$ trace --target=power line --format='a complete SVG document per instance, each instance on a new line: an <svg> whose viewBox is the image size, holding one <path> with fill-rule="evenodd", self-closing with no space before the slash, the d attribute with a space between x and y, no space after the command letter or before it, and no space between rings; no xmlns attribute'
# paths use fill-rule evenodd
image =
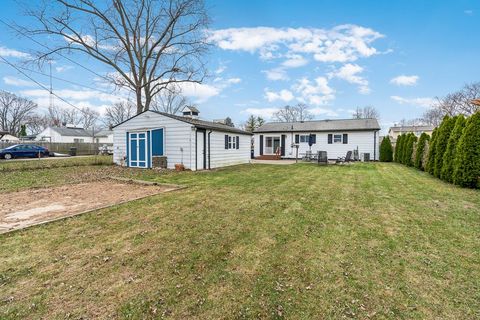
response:
<svg viewBox="0 0 480 320"><path fill-rule="evenodd" d="M56 94L48 88L28 75L15 65L3 57L1 56L0 55L0 59L4 61L7 64L14 68L20 73L35 83L43 89L45 90L70 106L80 111L80 112L85 113L85 111L78 107L61 97Z"/></svg>
<svg viewBox="0 0 480 320"><path fill-rule="evenodd" d="M109 79L102 75L101 75L94 71L86 67L72 59L68 57L57 51L54 51L44 44L22 31L1 19L0 18L0 22L27 38L50 51L52 51L62 57L75 64L97 76L107 80L109 80Z"/></svg>

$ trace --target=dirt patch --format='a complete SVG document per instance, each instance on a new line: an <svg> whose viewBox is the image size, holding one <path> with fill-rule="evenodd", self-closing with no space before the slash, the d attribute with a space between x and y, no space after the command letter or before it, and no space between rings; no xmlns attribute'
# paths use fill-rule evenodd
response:
<svg viewBox="0 0 480 320"><path fill-rule="evenodd" d="M109 206L160 193L175 190L180 187L172 185L148 185L142 184L121 182L112 180L105 180L85 183L72 184L49 188L33 189L23 191L4 194L0 203L0 233L4 233L10 231L75 215L92 210Z"/></svg>

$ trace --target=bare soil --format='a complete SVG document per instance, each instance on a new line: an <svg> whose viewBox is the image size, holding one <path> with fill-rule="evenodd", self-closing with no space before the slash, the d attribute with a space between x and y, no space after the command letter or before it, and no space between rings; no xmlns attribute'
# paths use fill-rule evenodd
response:
<svg viewBox="0 0 480 320"><path fill-rule="evenodd" d="M0 233L4 233L10 231L75 215L96 209L117 204L152 195L168 191L175 190L176 186L149 185L126 183L108 180L71 184L56 187L33 189L22 191L3 194L0 200Z"/></svg>

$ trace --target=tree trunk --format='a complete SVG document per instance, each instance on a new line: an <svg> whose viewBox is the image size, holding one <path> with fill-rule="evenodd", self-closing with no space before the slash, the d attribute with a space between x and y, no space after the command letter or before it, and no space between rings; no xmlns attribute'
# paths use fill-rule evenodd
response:
<svg viewBox="0 0 480 320"><path fill-rule="evenodd" d="M141 88L137 88L136 91L137 114L139 114L145 110L143 110L142 99L142 93Z"/></svg>

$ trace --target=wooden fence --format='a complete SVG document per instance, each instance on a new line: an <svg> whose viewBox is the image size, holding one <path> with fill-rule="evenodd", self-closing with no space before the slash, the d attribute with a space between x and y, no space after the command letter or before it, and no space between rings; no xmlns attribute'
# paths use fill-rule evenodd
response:
<svg viewBox="0 0 480 320"><path fill-rule="evenodd" d="M76 155L93 155L99 153L99 148L106 144L110 149L114 148L112 144L100 143L58 143L35 141L13 142L4 142L0 141L0 149L2 149L12 145L21 144L31 144L46 147L50 152L54 152L58 153L67 154L69 153L71 148L76 148L77 150Z"/></svg>

